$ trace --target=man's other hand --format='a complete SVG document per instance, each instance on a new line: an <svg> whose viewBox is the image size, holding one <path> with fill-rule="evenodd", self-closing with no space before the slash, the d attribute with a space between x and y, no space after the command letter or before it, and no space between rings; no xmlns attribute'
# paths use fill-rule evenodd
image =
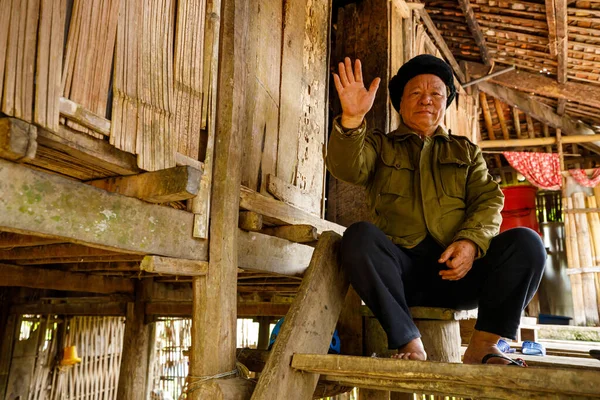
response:
<svg viewBox="0 0 600 400"><path fill-rule="evenodd" d="M437 262L441 263L445 263L448 268L449 269L440 271L439 274L443 280L458 280L463 278L468 273L472 266L477 253L477 246L472 241L465 239L451 243L442 254Z"/></svg>

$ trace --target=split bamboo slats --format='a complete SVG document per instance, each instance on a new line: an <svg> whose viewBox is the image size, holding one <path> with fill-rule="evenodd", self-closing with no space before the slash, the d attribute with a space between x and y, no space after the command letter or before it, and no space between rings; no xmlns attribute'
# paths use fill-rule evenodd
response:
<svg viewBox="0 0 600 400"><path fill-rule="evenodd" d="M151 171L175 167L176 140L173 131L174 87L173 80L173 47L175 12L175 0L133 0L121 2L121 11L119 15L119 29L116 47L113 110L113 120L111 126L111 143L120 149L138 154L138 164L140 168Z"/></svg>
<svg viewBox="0 0 600 400"><path fill-rule="evenodd" d="M104 118L106 114L112 68L112 64L119 12L120 0L74 0L66 49L63 76L63 96ZM81 127L69 121L67 125L87 132L91 135L103 139L103 135Z"/></svg>
<svg viewBox="0 0 600 400"><path fill-rule="evenodd" d="M599 312L600 306L599 288L600 278L600 217L597 212L589 212L584 209L595 209L599 200L594 196L587 196L582 192L575 192L563 202L567 205L567 210L582 210L579 212L567 211L565 218L566 244L568 267L567 273L570 277L574 311L574 321L576 325L600 326L600 320ZM600 195L600 191L594 191Z"/></svg>
<svg viewBox="0 0 600 400"><path fill-rule="evenodd" d="M30 122L33 120L35 60L36 54L36 40L38 32L38 22L40 15L40 0L0 0L0 7L0 56L0 79L0 87L2 95L2 113Z"/></svg>

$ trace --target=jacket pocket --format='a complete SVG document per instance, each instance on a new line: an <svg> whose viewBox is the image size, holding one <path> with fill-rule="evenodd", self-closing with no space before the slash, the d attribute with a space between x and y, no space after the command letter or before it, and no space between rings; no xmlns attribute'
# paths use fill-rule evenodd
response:
<svg viewBox="0 0 600 400"><path fill-rule="evenodd" d="M471 164L470 162L460 159L454 156L440 158L439 163L441 181L443 190L445 194L451 197L456 197L464 199L466 195L466 188L468 171Z"/></svg>
<svg viewBox="0 0 600 400"><path fill-rule="evenodd" d="M404 197L412 196L413 188L413 184L414 168L405 148L398 146L383 146L381 153L381 157L382 164L380 170L381 177L379 191L381 195L391 194Z"/></svg>

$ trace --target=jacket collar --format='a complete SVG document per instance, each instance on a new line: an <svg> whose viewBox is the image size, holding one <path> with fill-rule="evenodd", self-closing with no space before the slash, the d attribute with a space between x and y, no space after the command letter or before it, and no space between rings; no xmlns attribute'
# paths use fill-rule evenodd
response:
<svg viewBox="0 0 600 400"><path fill-rule="evenodd" d="M412 129L405 125L401 117L400 118L400 123L397 129L388 133L388 136L396 140L405 140L413 135L418 136ZM433 137L443 137L446 141L450 141L450 133L440 124L432 136Z"/></svg>

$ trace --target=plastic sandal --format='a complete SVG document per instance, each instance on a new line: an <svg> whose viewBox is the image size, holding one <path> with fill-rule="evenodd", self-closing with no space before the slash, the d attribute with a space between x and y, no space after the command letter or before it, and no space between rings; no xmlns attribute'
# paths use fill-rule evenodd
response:
<svg viewBox="0 0 600 400"><path fill-rule="evenodd" d="M501 354L491 353L483 357L482 362L482 364L487 364L488 360L492 358L500 358L509 361L509 366L513 366L527 367L527 366L526 362L522 359L519 358L515 359L510 358Z"/></svg>
<svg viewBox="0 0 600 400"><path fill-rule="evenodd" d="M531 341L524 341L522 345L522 349L521 352L526 355L546 356L546 350L544 346L540 343Z"/></svg>
<svg viewBox="0 0 600 400"><path fill-rule="evenodd" d="M497 347L501 352L506 353L513 353L516 351L515 350L511 348L509 343L502 339L499 339L498 344L497 342Z"/></svg>
<svg viewBox="0 0 600 400"><path fill-rule="evenodd" d="M594 349L593 349L589 351L590 356L596 359L600 360L600 350Z"/></svg>

